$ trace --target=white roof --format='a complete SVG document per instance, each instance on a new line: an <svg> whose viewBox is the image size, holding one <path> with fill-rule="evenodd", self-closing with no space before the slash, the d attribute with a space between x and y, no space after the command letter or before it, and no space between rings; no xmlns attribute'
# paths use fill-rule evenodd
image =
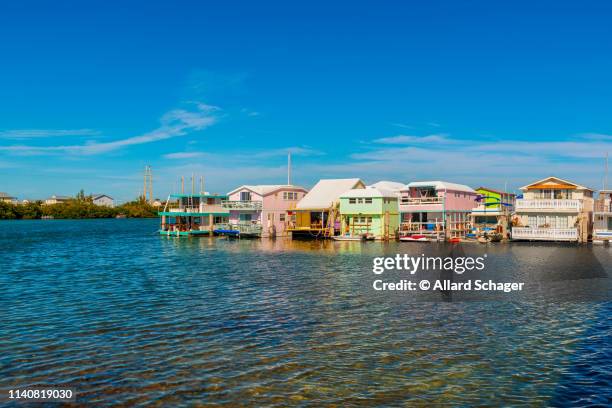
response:
<svg viewBox="0 0 612 408"><path fill-rule="evenodd" d="M403 183L402 183L390 181L380 181L378 182L373 184L367 187L380 188L385 190L394 191L398 191L405 187Z"/></svg>
<svg viewBox="0 0 612 408"><path fill-rule="evenodd" d="M228 195L232 194L240 190L247 189L252 191L262 196L270 193L279 189L283 188L300 189L306 191L303 187L299 186L291 185L243 185L229 192Z"/></svg>
<svg viewBox="0 0 612 408"><path fill-rule="evenodd" d="M453 183L442 181L421 181L419 182L412 182L406 185L405 188L406 189L414 187L433 187L437 190L447 190L464 192L477 193L472 188L466 185Z"/></svg>
<svg viewBox="0 0 612 408"><path fill-rule="evenodd" d="M377 188L372 186L368 186L364 189L352 189L345 192L341 194L340 198L349 198L368 197L375 198L379 197L392 198L397 198L398 196L397 192L390 190L381 188Z"/></svg>
<svg viewBox="0 0 612 408"><path fill-rule="evenodd" d="M319 181L297 204L296 209L326 209L332 207L342 194L347 191L364 184L359 178L351 178L349 179L324 179Z"/></svg>

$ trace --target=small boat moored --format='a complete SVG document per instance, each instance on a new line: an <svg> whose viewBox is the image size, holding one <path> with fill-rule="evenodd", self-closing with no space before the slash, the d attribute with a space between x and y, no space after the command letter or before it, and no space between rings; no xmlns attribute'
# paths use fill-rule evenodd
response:
<svg viewBox="0 0 612 408"><path fill-rule="evenodd" d="M413 234L411 235L407 235L401 236L400 235L399 240L403 242L429 242L430 238L424 235L420 234Z"/></svg>

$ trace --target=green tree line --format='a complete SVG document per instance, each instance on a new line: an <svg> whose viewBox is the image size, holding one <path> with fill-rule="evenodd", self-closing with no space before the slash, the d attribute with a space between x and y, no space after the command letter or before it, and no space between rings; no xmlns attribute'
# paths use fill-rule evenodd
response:
<svg viewBox="0 0 612 408"><path fill-rule="evenodd" d="M129 218L145 218L156 217L158 209L152 206L147 202L142 199L126 203L113 208L94 205L90 198L81 196L63 203L46 205L41 201L32 202L25 204L16 204L5 202L0 202L0 219L39 219L43 217L52 217L56 219L108 218L113 218L119 215L123 215Z"/></svg>

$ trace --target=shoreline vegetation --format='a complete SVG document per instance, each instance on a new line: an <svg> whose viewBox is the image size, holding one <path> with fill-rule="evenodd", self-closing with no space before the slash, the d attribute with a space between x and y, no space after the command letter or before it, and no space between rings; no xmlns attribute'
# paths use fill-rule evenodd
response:
<svg viewBox="0 0 612 408"><path fill-rule="evenodd" d="M51 218L56 219L85 219L125 217L128 218L156 218L158 209L143 199L142 198L114 207L99 206L92 203L90 197L80 197L69 200L66 202L54 204L45 204L41 200L24 204L17 204L5 202L0 202L0 220L31 219Z"/></svg>

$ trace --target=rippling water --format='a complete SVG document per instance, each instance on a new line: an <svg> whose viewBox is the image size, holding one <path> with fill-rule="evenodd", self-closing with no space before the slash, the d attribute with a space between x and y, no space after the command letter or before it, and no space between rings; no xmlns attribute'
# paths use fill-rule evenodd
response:
<svg viewBox="0 0 612 408"><path fill-rule="evenodd" d="M610 292L610 248L554 245L508 244L468 247L466 251L486 251L492 264L502 266L532 286L532 295L498 301L418 301L406 295L389 295L371 290L373 257L385 253L443 253L449 249L438 244L268 241L212 239L178 239L156 236L157 220L120 220L44 221L0 221L0 390L38 385L72 385L78 389L78 404L171 405L292 405L335 406L530 405L606 405L612 397L612 303L606 297ZM558 287L581 287L579 302L566 294L550 296L549 283L562 282ZM568 266L565 271L550 270L545 267L555 262Z"/></svg>

